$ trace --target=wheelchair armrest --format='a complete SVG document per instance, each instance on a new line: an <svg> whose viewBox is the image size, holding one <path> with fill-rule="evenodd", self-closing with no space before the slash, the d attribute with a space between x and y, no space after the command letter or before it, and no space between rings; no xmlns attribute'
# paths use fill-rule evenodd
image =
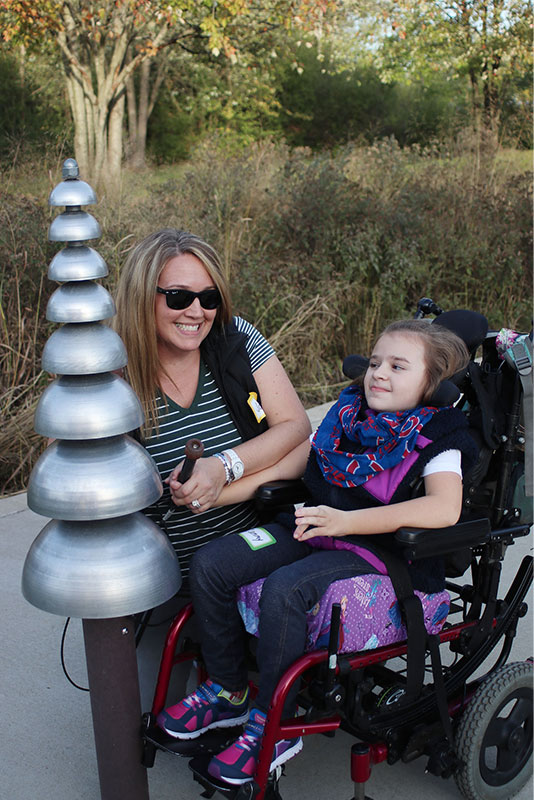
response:
<svg viewBox="0 0 534 800"><path fill-rule="evenodd" d="M403 547L406 557L410 560L450 554L466 548L470 548L484 543L490 538L490 524L487 518L471 520L442 528L430 529L400 528L395 534L396 541Z"/></svg>
<svg viewBox="0 0 534 800"><path fill-rule="evenodd" d="M304 483L301 479L295 479L293 480L282 480L274 481L261 485L256 491L254 498L256 505L261 508L272 508L278 506L290 505L308 500L309 495Z"/></svg>

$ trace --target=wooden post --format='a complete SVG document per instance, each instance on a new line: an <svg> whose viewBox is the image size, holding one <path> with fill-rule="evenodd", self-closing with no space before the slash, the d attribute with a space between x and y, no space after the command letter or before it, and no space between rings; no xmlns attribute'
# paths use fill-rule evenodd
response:
<svg viewBox="0 0 534 800"><path fill-rule="evenodd" d="M109 619L83 619L83 627L95 741L102 800L118 800L123 797L132 800L149 800L148 779L146 769L142 764L141 713L141 706L133 620L131 616Z"/></svg>

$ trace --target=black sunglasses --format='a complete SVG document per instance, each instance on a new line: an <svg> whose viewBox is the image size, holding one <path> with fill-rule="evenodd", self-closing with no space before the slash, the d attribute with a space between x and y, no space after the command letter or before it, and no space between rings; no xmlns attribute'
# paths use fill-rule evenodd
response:
<svg viewBox="0 0 534 800"><path fill-rule="evenodd" d="M164 289L157 286L157 292L166 296L166 302L168 307L174 310L180 310L188 308L198 297L201 307L207 310L212 310L218 307L221 303L221 296L219 290L216 288L207 289L200 292L195 292L184 289Z"/></svg>

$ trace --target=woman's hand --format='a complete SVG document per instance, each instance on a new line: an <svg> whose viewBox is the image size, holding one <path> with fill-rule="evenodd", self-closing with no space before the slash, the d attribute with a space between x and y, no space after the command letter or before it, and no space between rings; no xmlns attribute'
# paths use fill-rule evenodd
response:
<svg viewBox="0 0 534 800"><path fill-rule="evenodd" d="M328 536L332 537L345 535L347 532L347 512L332 508L324 505L314 507L305 506L296 510L295 515L297 526L294 532L294 538L303 541L318 536Z"/></svg>
<svg viewBox="0 0 534 800"><path fill-rule="evenodd" d="M212 507L224 487L226 477L223 464L217 457L199 458L195 464L192 474L188 481L182 484L177 479L180 473L184 462L179 463L165 482L169 485L173 502L178 506L188 506L193 513L201 513Z"/></svg>

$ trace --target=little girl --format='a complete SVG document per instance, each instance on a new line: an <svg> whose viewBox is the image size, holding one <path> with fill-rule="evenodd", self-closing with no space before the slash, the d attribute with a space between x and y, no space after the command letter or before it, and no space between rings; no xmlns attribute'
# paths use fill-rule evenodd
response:
<svg viewBox="0 0 534 800"><path fill-rule="evenodd" d="M463 342L447 328L421 320L407 320L390 324L377 340L361 387L355 383L344 390L313 436L304 479L313 501L293 514L281 514L270 524L210 542L195 554L191 570L191 593L200 629L203 656L210 678L188 697L159 714L158 724L173 737L190 740L215 727L231 727L248 721L243 733L231 746L210 760L209 774L230 784L240 784L253 779L270 698L281 675L305 650L307 613L319 600L331 582L377 571L373 542L395 551L394 531L403 526L437 528L457 523L462 505L462 473L476 456L475 446L467 431L467 421L459 409L431 405L439 383L467 365L469 355ZM236 588L266 576L261 596L258 646L259 690L250 714L245 661L246 637L236 602ZM409 567L414 587L427 593L444 589L444 571L441 559L425 559ZM302 748L302 738L277 742L270 769L288 760ZM284 707L284 717L294 713L296 688ZM413 498L414 487L422 476L425 494Z"/></svg>

